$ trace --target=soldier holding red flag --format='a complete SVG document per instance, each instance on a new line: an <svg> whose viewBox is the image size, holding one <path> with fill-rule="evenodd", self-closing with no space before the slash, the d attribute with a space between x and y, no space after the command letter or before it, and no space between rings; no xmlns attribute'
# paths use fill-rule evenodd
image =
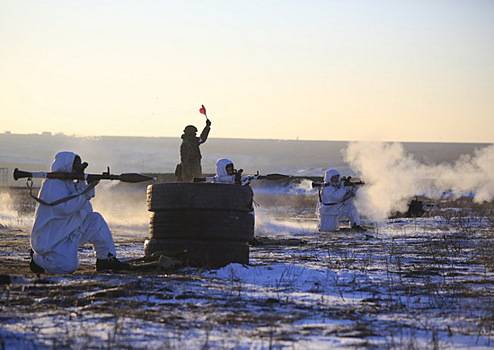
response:
<svg viewBox="0 0 494 350"><path fill-rule="evenodd" d="M182 140L180 151L181 162L177 168L176 174L179 181L188 182L192 182L194 178L198 178L202 177L201 161L202 157L199 146L206 142L208 136L210 131L211 122L207 116L206 109L203 104L198 111L206 116L206 125L198 138L196 135L198 130L195 126L191 125L186 126L184 130L184 134L181 136Z"/></svg>

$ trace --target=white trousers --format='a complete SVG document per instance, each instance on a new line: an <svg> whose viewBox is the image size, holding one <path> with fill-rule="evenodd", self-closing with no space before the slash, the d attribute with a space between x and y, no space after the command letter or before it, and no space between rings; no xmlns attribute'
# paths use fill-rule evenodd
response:
<svg viewBox="0 0 494 350"><path fill-rule="evenodd" d="M360 225L361 223L359 214L352 200L348 200L343 203L332 206L321 206L319 212L320 219L319 228L319 232L328 232L335 231L339 229L339 220L342 218L348 218L352 225Z"/></svg>
<svg viewBox="0 0 494 350"><path fill-rule="evenodd" d="M109 254L116 256L115 248L111 232L105 220L99 213L92 212L88 214L80 227L59 243L48 253L41 255L35 252L33 258L36 264L44 268L47 273L55 274L72 273L79 267L78 248L85 243L89 243L93 245L98 259L107 259Z"/></svg>

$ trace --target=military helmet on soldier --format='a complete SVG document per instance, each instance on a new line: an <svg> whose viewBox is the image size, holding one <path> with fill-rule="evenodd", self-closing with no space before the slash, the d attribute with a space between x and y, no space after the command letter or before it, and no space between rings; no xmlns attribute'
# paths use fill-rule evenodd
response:
<svg viewBox="0 0 494 350"><path fill-rule="evenodd" d="M194 126L193 125L189 125L185 127L184 132L184 133L188 135L197 133L198 129Z"/></svg>

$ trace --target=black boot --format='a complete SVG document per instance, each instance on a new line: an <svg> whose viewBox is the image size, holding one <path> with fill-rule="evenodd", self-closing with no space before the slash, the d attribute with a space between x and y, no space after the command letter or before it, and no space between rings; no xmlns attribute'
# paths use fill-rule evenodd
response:
<svg viewBox="0 0 494 350"><path fill-rule="evenodd" d="M96 270L97 272L108 271L112 271L114 272L127 270L131 270L131 265L125 262L123 262L119 260L114 256L110 253L109 253L107 259L97 259L96 264Z"/></svg>
<svg viewBox="0 0 494 350"><path fill-rule="evenodd" d="M34 259L33 258L34 252L31 248L30 253L31 260L30 263L30 270L34 273L38 275L43 274L41 273L46 273L44 269L42 267L35 263Z"/></svg>

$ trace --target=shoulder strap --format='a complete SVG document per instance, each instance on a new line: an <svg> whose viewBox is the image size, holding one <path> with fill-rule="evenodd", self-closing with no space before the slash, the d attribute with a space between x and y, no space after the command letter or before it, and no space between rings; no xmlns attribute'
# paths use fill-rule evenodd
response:
<svg viewBox="0 0 494 350"><path fill-rule="evenodd" d="M99 182L94 182L88 185L86 189L79 193L65 197L59 199L52 202L47 202L38 197L37 197L32 193L33 189L33 181L28 179L27 183L27 187L29 190L29 194L31 198L32 198L39 203L43 205L50 206L55 206L59 204L64 203L70 200L85 194L94 188L98 183Z"/></svg>

